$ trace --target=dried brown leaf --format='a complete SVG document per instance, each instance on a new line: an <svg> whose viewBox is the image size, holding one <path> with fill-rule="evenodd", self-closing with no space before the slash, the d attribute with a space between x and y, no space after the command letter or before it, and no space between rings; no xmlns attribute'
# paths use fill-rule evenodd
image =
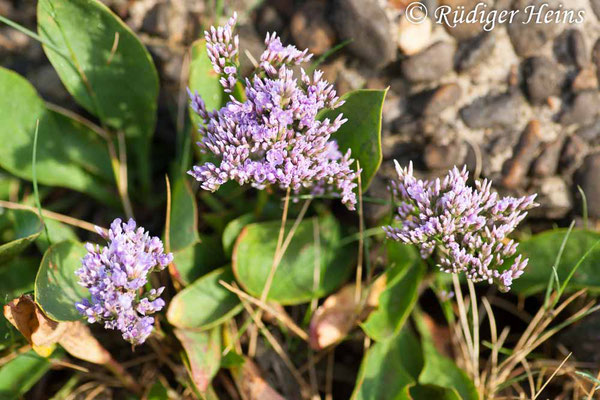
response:
<svg viewBox="0 0 600 400"><path fill-rule="evenodd" d="M310 344L313 349L319 350L341 341L356 324L358 315L358 306L355 300L355 284L350 284L345 286L336 293L329 296L319 308L314 312L310 325Z"/></svg>
<svg viewBox="0 0 600 400"><path fill-rule="evenodd" d="M272 388L265 380L262 376L261 372L251 359L246 357L244 363L238 367L232 368L232 374L241 396L245 400L285 400L285 398Z"/></svg>
<svg viewBox="0 0 600 400"><path fill-rule="evenodd" d="M58 342L68 353L75 357L92 363L101 364L107 364L111 359L111 355L97 340L92 334L89 328L82 322L76 321L74 322L65 322L60 324L65 326L64 332Z"/></svg>

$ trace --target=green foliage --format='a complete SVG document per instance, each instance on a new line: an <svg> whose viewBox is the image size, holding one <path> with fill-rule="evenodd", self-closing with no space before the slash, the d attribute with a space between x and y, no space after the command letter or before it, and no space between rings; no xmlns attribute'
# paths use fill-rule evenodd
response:
<svg viewBox="0 0 600 400"><path fill-rule="evenodd" d="M225 228L223 232L222 239L223 248L226 254L230 257L232 256L234 246L235 242L245 226L253 222L256 222L256 218L254 214L249 213L241 216L235 219L228 224Z"/></svg>
<svg viewBox="0 0 600 400"><path fill-rule="evenodd" d="M89 291L78 284L79 278L74 274L81 266L81 260L86 253L86 248L79 242L65 241L52 245L45 253L35 281L35 300L47 316L57 321L71 321L80 320L81 316L75 308L75 302L89 296Z"/></svg>
<svg viewBox="0 0 600 400"><path fill-rule="evenodd" d="M208 331L200 332L182 329L175 329L174 333L183 345L186 353L188 362L186 366L192 380L200 392L208 391L211 380L220 368L221 354L221 329L218 327Z"/></svg>
<svg viewBox="0 0 600 400"><path fill-rule="evenodd" d="M356 90L341 97L346 103L334 110L327 110L319 115L320 119L328 118L333 121L341 112L348 121L331 137L338 142L340 150L343 154L350 148L352 152L352 158L359 161L363 171L361 176L363 192L366 191L379 168L382 160L381 137L382 112L383 104L388 89L384 90Z"/></svg>
<svg viewBox="0 0 600 400"><path fill-rule="evenodd" d="M412 247L395 242L389 242L388 246L394 249L388 253L388 263L395 265L390 269L386 271L386 289L380 295L378 308L370 314L369 318L361 325L366 334L374 340L381 341L398 333L412 310L418 298L418 288L425 271L425 265L419 260L416 250Z"/></svg>
<svg viewBox="0 0 600 400"><path fill-rule="evenodd" d="M5 400L10 400L20 398L50 369L51 365L49 360L38 355L32 350L18 356L4 365L0 369L0 399Z"/></svg>
<svg viewBox="0 0 600 400"><path fill-rule="evenodd" d="M150 55L134 33L121 20L98 0L39 0L38 5L38 33L44 39L54 44L62 54L44 45L44 50L65 86L78 103L101 120L103 124L124 132L129 141L129 148L134 148L141 176L145 176L148 171L150 140L153 134L156 121L157 102L159 87L158 76Z"/></svg>
<svg viewBox="0 0 600 400"><path fill-rule="evenodd" d="M11 259L0 267L0 292L4 298L0 299L9 301L17 297L34 289L34 282L39 265L39 259L35 257L24 257L22 256Z"/></svg>
<svg viewBox="0 0 600 400"><path fill-rule="evenodd" d="M529 258L529 263L523 275L513 282L512 291L525 295L530 295L544 291L553 272L552 268L562 243L567 233L567 229L558 229L539 234L521 242L518 248L518 252ZM560 262L556 269L561 284L586 253L600 240L600 234L596 232L583 230L572 230L563 250ZM596 292L600 291L600 246L596 246L581 263L569 283L568 288L572 289L587 288Z"/></svg>
<svg viewBox="0 0 600 400"><path fill-rule="evenodd" d="M348 277L353 263L355 246L340 247L340 228L338 223L330 214L322 218L313 218L301 221L275 273L272 285L269 292L268 299L287 305L303 303L330 293L342 284ZM232 258L233 270L237 280L252 296L260 297L273 264L281 221L272 221L251 224L244 227L236 242ZM315 286L314 272L315 267L320 269L319 284ZM286 224L286 232L290 232L293 222ZM318 227L318 237L315 237L315 232Z"/></svg>
<svg viewBox="0 0 600 400"><path fill-rule="evenodd" d="M216 270L200 278L177 294L171 301L167 314L167 318L172 325L179 328L186 328L198 330L205 330L218 325L240 312L242 307L238 297L220 284L221 280L229 284L234 280L230 267L224 267Z"/></svg>
<svg viewBox="0 0 600 400"><path fill-rule="evenodd" d="M198 212L195 197L185 177L183 175L173 182L172 193L170 236L170 247L173 252L176 252L199 242L198 229Z"/></svg>
<svg viewBox="0 0 600 400"><path fill-rule="evenodd" d="M192 93L197 92L205 102L207 111L212 111L221 107L227 98L219 81L220 77L214 70L207 53L206 48L206 43L205 39L199 39L192 44L191 49L191 56L189 74L188 86ZM200 122L199 116L190 110L191 119L196 126Z"/></svg>
<svg viewBox="0 0 600 400"><path fill-rule="evenodd" d="M173 262L175 270L176 278L185 285L189 285L197 279L227 262L221 244L220 238L215 235L200 235L200 241L178 251L174 251L174 260Z"/></svg>
<svg viewBox="0 0 600 400"><path fill-rule="evenodd" d="M69 240L72 241L78 241L78 238L73 229L69 226L55 220L47 218L45 218L44 223L50 238L50 243L56 243ZM42 253L46 251L49 246L48 242L45 232L36 241L36 245Z"/></svg>
<svg viewBox="0 0 600 400"><path fill-rule="evenodd" d="M0 148L0 166L15 176L32 181L32 150L36 121L39 121L39 127L36 170L38 183L47 185L64 187L83 192L114 204L113 196L107 185L114 183L110 158L105 145L99 136L83 125L61 114L47 109L43 101L29 83L16 73L0 67L0 92L4 94L0 99L0 138L3 144Z"/></svg>
<svg viewBox="0 0 600 400"><path fill-rule="evenodd" d="M4 214L0 215L0 227L4 228L2 233L3 241L7 242L0 246L0 271L2 268L2 264L16 256L24 250L40 236L43 228L42 222L36 214L30 211L24 210L5 210Z"/></svg>

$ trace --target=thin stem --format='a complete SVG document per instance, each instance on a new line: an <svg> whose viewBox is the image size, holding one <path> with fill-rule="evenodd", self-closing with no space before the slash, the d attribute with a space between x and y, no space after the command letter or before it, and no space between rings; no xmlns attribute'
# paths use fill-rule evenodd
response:
<svg viewBox="0 0 600 400"><path fill-rule="evenodd" d="M465 308L465 304L460 284L458 278L457 274L452 274L453 283L457 300L457 304L459 313L459 318L465 340L470 358L470 367L472 372L475 373L472 363L474 351L474 347L469 326L467 314Z"/></svg>
<svg viewBox="0 0 600 400"><path fill-rule="evenodd" d="M37 208L21 204L8 201L0 200L0 206L9 209L15 209L28 210L33 212L40 216L48 218L95 233L98 231L96 230L97 226L88 222L84 221L68 216L51 211L42 209L40 215L40 211ZM97 227L107 233L108 232L106 228Z"/></svg>
<svg viewBox="0 0 600 400"><path fill-rule="evenodd" d="M42 214L42 209L39 195L37 179L37 171L36 167L37 155L37 145L39 130L39 120L40 119L36 120L36 125L34 135L32 157L32 176L34 192L35 203L37 207L39 216L43 215ZM47 240L49 246L51 245L51 241L47 226L44 222L43 217L40 217L44 228Z"/></svg>
<svg viewBox="0 0 600 400"><path fill-rule="evenodd" d="M1 15L0 16L0 21L13 28L21 32L37 41L50 48L65 59L69 60L69 57L66 55L57 47L52 43L43 38L34 32L15 22Z"/></svg>
<svg viewBox="0 0 600 400"><path fill-rule="evenodd" d="M122 131L117 131L117 138L119 146L119 164L118 173L119 179L118 184L118 188L122 201L125 213L128 218L133 218L133 212L131 203L129 198L128 191L127 155L126 150L125 136Z"/></svg>
<svg viewBox="0 0 600 400"><path fill-rule="evenodd" d="M337 200L340 198L338 195L328 194L322 195L298 195L292 196L292 200L309 200L318 199ZM367 197L363 196L363 203L369 203L383 205L394 205L395 201L378 198L371 197Z"/></svg>
<svg viewBox="0 0 600 400"><path fill-rule="evenodd" d="M471 299L471 308L473 324L473 349L472 360L474 373L474 377L475 385L479 386L480 381L479 376L479 356L480 352L479 337L479 321L478 308L476 294L473 282L469 279L467 279L467 282Z"/></svg>
<svg viewBox="0 0 600 400"><path fill-rule="evenodd" d="M358 248L357 265L356 275L355 298L355 303L360 304L361 297L362 293L362 272L363 268L364 246L364 240L363 236L364 230L364 216L363 212L362 191L362 187L361 174L359 171L358 178L358 198L359 208L358 212L359 216L359 234L360 232ZM357 170L360 171L360 164L357 160Z"/></svg>

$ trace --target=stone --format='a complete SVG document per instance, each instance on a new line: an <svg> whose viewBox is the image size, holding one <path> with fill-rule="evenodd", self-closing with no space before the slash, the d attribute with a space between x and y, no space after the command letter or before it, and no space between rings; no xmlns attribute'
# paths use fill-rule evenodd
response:
<svg viewBox="0 0 600 400"><path fill-rule="evenodd" d="M276 8L268 4L264 6L258 11L256 19L256 28L259 34L265 37L267 33L276 32L281 32L285 28L286 24L284 20Z"/></svg>
<svg viewBox="0 0 600 400"><path fill-rule="evenodd" d="M302 5L294 14L290 23L290 30L293 38L298 48L303 49L307 48L312 53L316 55L321 55L331 48L335 42L335 32L326 20L326 4L320 1L310 1Z"/></svg>
<svg viewBox="0 0 600 400"><path fill-rule="evenodd" d="M560 123L563 125L584 125L593 122L596 117L600 114L600 92L588 90L576 94L574 98L562 114L560 118Z"/></svg>
<svg viewBox="0 0 600 400"><path fill-rule="evenodd" d="M531 120L521 135L513 153L513 156L505 165L503 173L502 185L507 188L512 189L522 186L523 180L527 174L541 142L541 128L538 120Z"/></svg>
<svg viewBox="0 0 600 400"><path fill-rule="evenodd" d="M539 184L538 198L536 200L541 206L544 218L556 219L565 217L569 213L573 206L573 203L569 188L567 184L561 177L556 176L552 176L543 179Z"/></svg>
<svg viewBox="0 0 600 400"><path fill-rule="evenodd" d="M519 117L520 113L520 109L524 103L522 96L516 91L511 91L497 95L490 95L478 98L473 102L460 110L460 115L467 126L473 129L478 129L498 127L511 127Z"/></svg>
<svg viewBox="0 0 600 400"><path fill-rule="evenodd" d="M592 65L588 65L588 67L581 69L577 74L573 80L571 84L571 88L573 92L578 92L588 90L594 90L598 89L598 78L596 68Z"/></svg>
<svg viewBox="0 0 600 400"><path fill-rule="evenodd" d="M408 20L405 13L403 14L398 25L398 46L404 54L410 56L420 52L430 44L432 29L432 22L429 18L425 18L423 22L419 24L414 23Z"/></svg>
<svg viewBox="0 0 600 400"><path fill-rule="evenodd" d="M483 27L479 20L474 22L472 21L467 22L466 18L455 24L455 26L451 26L445 23L443 25L447 32L458 40L462 40L469 39L477 35L482 31ZM451 13L460 11L465 13L465 15L474 10L475 13L480 12L487 9L481 6L481 0L439 0L439 6L448 6L452 9Z"/></svg>
<svg viewBox="0 0 600 400"><path fill-rule="evenodd" d="M535 160L531 168L533 176L540 177L547 177L555 174L558 168L559 161L564 142L564 138L559 138L543 145L540 156Z"/></svg>
<svg viewBox="0 0 600 400"><path fill-rule="evenodd" d="M527 95L531 103L539 105L545 103L549 97L560 94L564 82L565 76L558 64L546 57L539 56L527 59L523 64L523 76Z"/></svg>
<svg viewBox="0 0 600 400"><path fill-rule="evenodd" d="M461 89L459 85L455 83L449 83L441 86L435 89L422 92L410 99L409 102L411 109L415 114L427 116L431 116L436 115L455 103L460 99L461 93Z"/></svg>
<svg viewBox="0 0 600 400"><path fill-rule="evenodd" d="M452 168L452 167L461 165L464 158L463 146L456 142L453 142L449 144L441 144L431 143L426 146L424 152L424 160L425 164L429 170L447 170Z"/></svg>
<svg viewBox="0 0 600 400"><path fill-rule="evenodd" d="M598 39L594 45L593 49L592 50L592 62L596 68L597 73L599 74L598 78L600 81L600 39Z"/></svg>
<svg viewBox="0 0 600 400"><path fill-rule="evenodd" d="M544 45L558 35L563 28L563 24L551 23L537 23L527 22L530 17L531 12L527 13L523 11L528 7L534 7L532 12L544 14L550 9L557 9L556 3L543 10L539 10L542 4L547 4L547 2L540 2L537 0L516 0L513 4L512 9L519 11L511 23L506 26L515 51L519 56L526 57L532 56L538 54L542 49Z"/></svg>
<svg viewBox="0 0 600 400"><path fill-rule="evenodd" d="M590 0L590 4L593 11L596 17L600 20L600 0Z"/></svg>
<svg viewBox="0 0 600 400"><path fill-rule="evenodd" d="M584 160L582 165L577 172L576 181L585 194L587 202L589 216L593 218L600 218L600 151L587 156Z"/></svg>
<svg viewBox="0 0 600 400"><path fill-rule="evenodd" d="M452 70L455 47L452 43L440 41L435 43L425 50L420 53L410 57L402 61L401 69L404 77L411 82L423 82L436 80L448 72Z"/></svg>
<svg viewBox="0 0 600 400"><path fill-rule="evenodd" d="M457 70L461 72L468 70L474 67L489 56L493 50L496 42L496 36L490 32L482 32L481 34L471 39L460 42L455 57L455 65Z"/></svg>
<svg viewBox="0 0 600 400"><path fill-rule="evenodd" d="M573 135L567 139L561 153L559 165L563 173L570 174L578 168L588 151L589 146L578 136Z"/></svg>
<svg viewBox="0 0 600 400"><path fill-rule="evenodd" d="M592 145L600 144L600 119L599 119L590 124L580 128L574 133L583 140L583 141Z"/></svg>
<svg viewBox="0 0 600 400"><path fill-rule="evenodd" d="M589 64L589 57L584 37L581 31L576 29L568 29L561 33L556 39L553 46L553 51L556 58L562 64L575 66L582 68Z"/></svg>
<svg viewBox="0 0 600 400"><path fill-rule="evenodd" d="M334 28L341 40L353 40L345 48L374 68L382 68L396 59L396 45L391 32L391 25L384 10L376 0L334 0L332 6L332 19Z"/></svg>

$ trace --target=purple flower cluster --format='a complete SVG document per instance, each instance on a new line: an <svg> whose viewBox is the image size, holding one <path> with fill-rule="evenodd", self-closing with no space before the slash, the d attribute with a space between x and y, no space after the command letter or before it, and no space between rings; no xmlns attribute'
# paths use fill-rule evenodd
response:
<svg viewBox="0 0 600 400"><path fill-rule="evenodd" d="M522 275L529 260L518 255L510 268L503 267L504 260L514 255L518 244L507 237L525 217L528 210L536 206L535 195L520 198L508 197L499 198L496 192L491 192L491 182L486 180L475 182L475 189L467 185L468 173L465 168L461 171L454 167L443 180L426 181L418 180L413 176L412 162L407 168L402 168L396 163L398 180L392 182L391 189L394 197L400 201L397 218L402 222L402 228L389 226L384 228L389 238L419 246L422 258L430 256L436 248L440 256L438 267L444 272L453 273L464 272L468 278L475 282L486 281L490 283L496 282L501 290L508 291L513 281Z"/></svg>
<svg viewBox="0 0 600 400"><path fill-rule="evenodd" d="M164 308L165 302L159 297L163 291L164 287L142 294L143 288L147 281L147 275L151 272L164 269L173 259L172 254L165 254L161 240L157 237L151 237L142 227L136 228L136 223L132 218L125 224L119 219L114 219L107 234L98 228L99 234L108 241L108 245L103 247L86 244L88 252L82 260L82 267L76 273L80 279L79 284L89 289L92 300L84 299L76 304L76 309L87 318L90 323L103 322L105 328L121 330L123 339L135 345L143 343L150 334L153 328L154 319L150 315Z"/></svg>
<svg viewBox="0 0 600 400"><path fill-rule="evenodd" d="M310 76L301 70L301 80L295 79L291 67L309 60L313 56L306 51L300 51L293 46L283 46L279 38L273 33L266 36L266 49L261 57L257 73L250 79L246 79L245 93L247 100L241 102L232 97L224 107L214 112L208 112L201 97L190 92L193 109L205 123L198 128L203 138L198 144L202 150L215 154L220 161L217 165L208 161L188 172L199 181L203 189L213 191L229 180L237 181L241 185L248 183L257 188L262 189L270 185L276 185L283 189L291 189L295 194L309 188L314 195L329 192L341 194L342 201L349 209L353 209L356 202L355 187L356 172L349 167L353 163L349 151L342 155L335 140L330 140L331 135L346 121L341 114L334 121L317 119L318 112L326 108L334 109L342 104L331 84L324 80L322 72L316 71ZM215 71L221 75L221 84L229 93L237 81L238 38L232 34L235 23L235 15L225 27L213 28L206 35L208 53Z"/></svg>

